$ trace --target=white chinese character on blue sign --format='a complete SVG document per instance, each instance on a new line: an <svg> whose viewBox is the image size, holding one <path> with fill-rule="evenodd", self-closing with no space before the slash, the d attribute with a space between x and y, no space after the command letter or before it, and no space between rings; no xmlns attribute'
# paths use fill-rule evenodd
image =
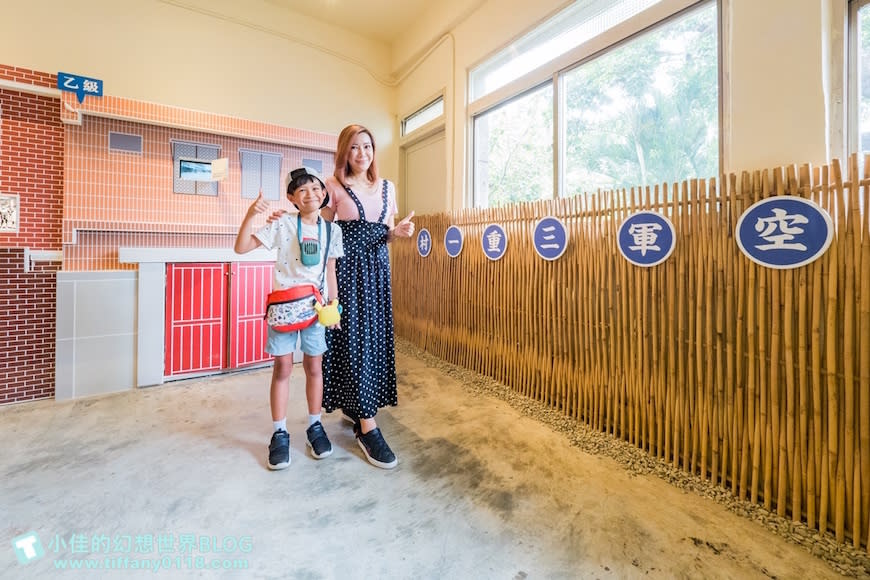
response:
<svg viewBox="0 0 870 580"><path fill-rule="evenodd" d="M802 243L792 241L798 236L804 233L804 229L796 224L809 224L808 218L802 214L795 214L789 215L785 209L776 207L772 209L773 217L757 217L755 229L759 236L769 243L756 245L756 248L763 251L777 249L793 249L806 251L807 247Z"/></svg>
<svg viewBox="0 0 870 580"><path fill-rule="evenodd" d="M417 245L418 253L423 257L427 257L431 251L432 243L430 232L426 228L422 228L418 233L417 240Z"/></svg>
<svg viewBox="0 0 870 580"><path fill-rule="evenodd" d="M619 249L623 256L630 262L639 266L648 267L656 265L665 261L673 251L675 246L675 230L669 219L662 215L651 211L641 211L628 216L620 226L617 237Z"/></svg>
<svg viewBox="0 0 870 580"><path fill-rule="evenodd" d="M464 239L461 229L454 225L451 225L446 231L444 240L446 252L451 258L455 258L461 253L463 245Z"/></svg>
<svg viewBox="0 0 870 580"><path fill-rule="evenodd" d="M548 260L556 260L564 253L567 248L568 242L568 233L563 223L559 219L549 216L541 219L537 224L534 230L533 237L534 246L536 251L541 258Z"/></svg>
<svg viewBox="0 0 870 580"><path fill-rule="evenodd" d="M103 92L103 81L82 76L62 72L58 72L57 77L57 88L63 91L75 92L79 103L83 102L85 95L102 96Z"/></svg>
<svg viewBox="0 0 870 580"><path fill-rule="evenodd" d="M658 236L657 232L663 229L659 223L651 222L639 222L632 224L629 228L629 233L632 237L634 241L634 246L629 246L629 250L640 251L641 255L645 256L648 251L654 251L661 252L661 247L657 244Z"/></svg>
<svg viewBox="0 0 870 580"><path fill-rule="evenodd" d="M491 260L497 260L505 255L507 243L507 235L504 229L499 224L490 224L484 230L482 236L482 245L485 256Z"/></svg>
<svg viewBox="0 0 870 580"><path fill-rule="evenodd" d="M792 196L775 196L760 201L747 208L737 221L735 235L739 247L748 258L763 266L779 269L795 268L810 263L823 254L829 246L833 237L833 225L830 216L814 202L800 197Z"/></svg>

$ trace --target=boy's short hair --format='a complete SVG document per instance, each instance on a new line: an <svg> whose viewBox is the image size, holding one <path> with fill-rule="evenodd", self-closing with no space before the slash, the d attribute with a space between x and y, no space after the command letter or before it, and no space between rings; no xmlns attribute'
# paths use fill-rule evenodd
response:
<svg viewBox="0 0 870 580"><path fill-rule="evenodd" d="M298 187L316 180L320 183L321 187L325 193L324 199L321 208L326 207L329 201L329 196L323 179L318 171L310 167L303 166L291 171L288 175L286 181L287 185L286 190L287 195L292 195Z"/></svg>

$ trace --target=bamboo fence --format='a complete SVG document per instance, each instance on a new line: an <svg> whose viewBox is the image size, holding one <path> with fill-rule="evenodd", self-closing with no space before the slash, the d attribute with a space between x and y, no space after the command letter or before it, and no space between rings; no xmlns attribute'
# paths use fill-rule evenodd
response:
<svg viewBox="0 0 870 580"><path fill-rule="evenodd" d="M859 171L859 157L850 157L847 182L837 161L826 167L793 166L659 186L608 192L487 209L470 209L415 218L417 229L428 228L435 246L427 258L419 256L414 243L392 244L393 294L396 332L429 353L492 378L591 427L635 445L651 455L729 490L733 495L867 550L870 531L870 154ZM830 214L836 231L827 253L808 265L788 271L761 267L742 255L733 236L737 219L746 208L760 199L785 194L811 198ZM674 223L677 247L665 263L649 268L636 267L620 256L616 230L627 215L642 208L663 213ZM536 221L548 215L560 218L568 229L569 247L559 260L547 261L536 256L531 239ZM510 238L503 259L491 262L483 253L480 236L489 223L501 223ZM444 250L444 235L449 225L461 227L465 240L462 255L451 259Z"/></svg>

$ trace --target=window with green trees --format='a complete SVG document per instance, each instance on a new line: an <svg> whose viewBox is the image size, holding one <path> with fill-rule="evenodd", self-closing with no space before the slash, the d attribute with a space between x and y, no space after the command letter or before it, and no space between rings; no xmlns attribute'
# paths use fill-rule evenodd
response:
<svg viewBox="0 0 870 580"><path fill-rule="evenodd" d="M581 46L574 63L564 64L564 58L554 60L548 79L527 91L509 96L474 115L473 202L477 207L491 207L517 202L619 188L676 182L695 177L713 177L718 174L719 154L718 18L716 1L696 3L626 37L612 36L610 44L585 56ZM641 20L649 6L628 19Z"/></svg>

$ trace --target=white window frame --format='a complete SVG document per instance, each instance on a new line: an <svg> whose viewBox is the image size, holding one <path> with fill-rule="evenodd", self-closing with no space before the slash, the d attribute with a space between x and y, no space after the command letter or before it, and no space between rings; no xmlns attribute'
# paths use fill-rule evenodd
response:
<svg viewBox="0 0 870 580"><path fill-rule="evenodd" d="M511 99L547 82L553 82L554 114L554 132L558 133L560 124L558 102L562 98L558 80L560 73L573 68L602 52L676 16L686 10L710 0L664 0L644 10L558 57L480 98L470 102L466 110L466 150L470 152L466 157L466 206L474 207L474 121L475 117ZM561 195L561 145L557 134L554 134L554 197ZM720 79L719 103L720 117L720 168L723 167L722 150L722 84ZM469 68L466 80L466 92L471 84L470 75L472 70L484 63L485 59ZM523 32L518 38L530 33L531 29ZM721 21L721 0L718 0ZM720 56L720 77L722 65ZM722 34L720 29L720 47Z"/></svg>
<svg viewBox="0 0 870 580"><path fill-rule="evenodd" d="M171 139L170 143L173 162L173 192L179 194L211 196L216 197L219 192L218 182L194 181L188 181L180 178L180 162L181 158L189 159L193 158L205 161L214 161L220 157L221 145L187 141L183 140ZM175 149L179 146L194 147L194 155L180 153Z"/></svg>
<svg viewBox="0 0 870 580"><path fill-rule="evenodd" d="M870 0L848 0L848 7L844 8L842 4L835 3L831 29L832 46L831 50L832 70L831 86L833 91L840 91L831 100L831 157L843 158L852 153L860 152L860 125L859 110L861 97L860 92L858 61L858 42L860 35L858 28L858 11L865 6L870 5ZM845 35L837 34L845 28ZM846 106L837 106L843 102ZM843 96L844 90L846 94L845 100Z"/></svg>
<svg viewBox="0 0 870 580"><path fill-rule="evenodd" d="M431 127L444 124L446 105L443 91L433 98L428 100L424 105L408 115L404 116L400 123L400 138L412 137L416 133L422 131L428 131ZM415 119L424 115L440 104L441 110L439 114L425 122L415 126L409 130L408 125Z"/></svg>

